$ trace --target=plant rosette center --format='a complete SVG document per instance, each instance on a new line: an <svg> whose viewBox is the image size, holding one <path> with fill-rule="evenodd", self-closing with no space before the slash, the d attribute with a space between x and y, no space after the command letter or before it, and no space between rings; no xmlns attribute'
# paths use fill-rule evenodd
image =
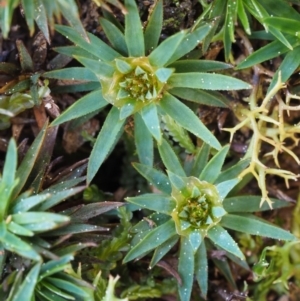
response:
<svg viewBox="0 0 300 301"><path fill-rule="evenodd" d="M133 112L139 111L142 108L152 102L158 101L162 98L163 92L167 82L167 80L174 71L172 68L160 68L152 66L147 57L130 57L128 58L119 58L114 60L112 64L114 71L112 77L109 81L105 78L100 80L102 87L102 92L105 99L114 106L121 108L127 105L133 107Z"/></svg>
<svg viewBox="0 0 300 301"><path fill-rule="evenodd" d="M194 177L185 178L186 182L186 188L180 191L176 188L172 186L172 197L176 202L176 206L172 213L172 216L176 225L177 234L186 236L195 230L199 230L203 238L207 235L207 231L212 227L216 225L226 213L223 207L221 198L220 197L215 186L205 181L202 181Z"/></svg>

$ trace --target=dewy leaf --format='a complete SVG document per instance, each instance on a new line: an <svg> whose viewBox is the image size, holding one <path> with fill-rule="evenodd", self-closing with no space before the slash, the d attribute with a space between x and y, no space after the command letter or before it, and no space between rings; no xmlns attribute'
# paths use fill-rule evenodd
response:
<svg viewBox="0 0 300 301"><path fill-rule="evenodd" d="M51 126L55 126L73 119L81 117L90 113L94 111L96 111L105 107L108 103L103 97L101 88L92 92L88 94L81 98L72 105L58 117L51 123Z"/></svg>
<svg viewBox="0 0 300 301"><path fill-rule="evenodd" d="M169 195L155 194L144 194L139 196L126 198L126 201L133 204L140 206L142 209L145 208L153 211L170 215L175 208L176 207L176 203Z"/></svg>
<svg viewBox="0 0 300 301"><path fill-rule="evenodd" d="M283 32L293 35L298 36L300 33L299 29L298 31L300 25L300 21L299 21L284 17L268 17L263 19L263 22ZM300 14L299 16L298 19L300 16Z"/></svg>
<svg viewBox="0 0 300 301"><path fill-rule="evenodd" d="M70 27L61 25L56 25L55 28L57 31L64 35L76 45L77 45L90 53L94 55L98 58L105 61L111 61L116 58L121 56L121 55L109 46L102 41L97 37L89 33L88 32L88 37L90 41L90 43L89 43L84 39L80 36L76 30Z"/></svg>
<svg viewBox="0 0 300 301"><path fill-rule="evenodd" d="M145 124L145 123L139 113L135 113L137 114L134 114L134 131L135 141L138 157L140 162L145 165L152 166L153 166L153 159L154 155L153 150L153 139L151 134Z"/></svg>
<svg viewBox="0 0 300 301"><path fill-rule="evenodd" d="M114 49L115 49L121 54L126 56L128 53L127 44L126 46L125 37L123 33L122 33L118 27L106 19L104 18L100 18L99 20L103 30L104 31L106 36L110 42Z"/></svg>
<svg viewBox="0 0 300 301"><path fill-rule="evenodd" d="M202 73L198 72L194 72L190 73L185 73L173 74L168 81L168 84L172 87L181 87L197 89L212 90L234 90L247 89L251 89L251 85L238 79L231 77L219 74Z"/></svg>
<svg viewBox="0 0 300 301"><path fill-rule="evenodd" d="M248 214L243 214L239 213L239 215L234 215L228 214L224 216L221 221L222 226L237 231L250 234L273 238L273 239L286 240L295 240L296 238L294 235L287 231L271 224L255 216Z"/></svg>
<svg viewBox="0 0 300 301"><path fill-rule="evenodd" d="M176 73L193 72L206 72L217 71L232 68L233 66L227 63L217 61L209 60L179 60L168 66L176 69Z"/></svg>
<svg viewBox="0 0 300 301"><path fill-rule="evenodd" d="M225 200L224 199L228 194L237 184L240 180L241 179L236 178L235 179L231 179L220 183L216 185L216 188L221 199L221 200Z"/></svg>
<svg viewBox="0 0 300 301"><path fill-rule="evenodd" d="M125 16L125 38L128 50L128 51L129 56L135 57L144 56L145 54L145 49L143 31L142 26L139 15L138 9L135 1L133 0L125 0L125 6L128 12Z"/></svg>
<svg viewBox="0 0 300 301"><path fill-rule="evenodd" d="M175 235L169 239L164 243L157 247L154 253L150 263L149 267L152 268L159 262L164 255L168 253L177 242L179 238L178 235Z"/></svg>
<svg viewBox="0 0 300 301"><path fill-rule="evenodd" d="M8 145L7 152L4 165L3 170L2 178L0 178L0 219L1 221L5 220L6 215L9 204L11 200L11 195L14 188L17 183L15 179L15 175L17 166L17 147L15 142L14 139L11 139Z"/></svg>
<svg viewBox="0 0 300 301"><path fill-rule="evenodd" d="M178 267L178 271L182 281L182 283L178 288L180 299L182 301L189 301L191 295L193 282L194 272L194 258L193 249L189 242L188 238L183 236L181 238L179 258Z"/></svg>
<svg viewBox="0 0 300 301"><path fill-rule="evenodd" d="M210 183L214 183L220 173L229 149L229 145L227 145L222 148L209 162L204 168L199 177L200 180L204 180Z"/></svg>
<svg viewBox="0 0 300 301"><path fill-rule="evenodd" d="M256 64L266 61L285 53L289 51L289 48L284 45L280 42L276 40L259 49L250 55L236 67L237 70L250 67L255 65ZM300 42L298 38L297 37L293 37L289 39L290 44L294 47L296 47Z"/></svg>
<svg viewBox="0 0 300 301"><path fill-rule="evenodd" d="M276 72L272 79L272 80L268 88L268 92L272 91L271 90L276 84L278 81L278 77L280 73L281 75L281 80L282 82L286 82L299 66L300 64L300 46L298 46L293 50L288 52Z"/></svg>
<svg viewBox="0 0 300 301"><path fill-rule="evenodd" d="M75 59L83 65L94 73L96 74L96 76L100 78L105 77L109 78L113 76L114 71L113 67L109 64L105 62L101 61L94 60L89 58L74 56Z"/></svg>
<svg viewBox="0 0 300 301"><path fill-rule="evenodd" d="M99 80L95 74L87 68L85 67L72 67L68 68L50 71L43 74L43 77L47 78L51 78L65 80L75 80L90 81L94 81L98 82Z"/></svg>
<svg viewBox="0 0 300 301"><path fill-rule="evenodd" d="M29 148L18 169L17 168L16 176L19 180L13 191L12 198L15 198L20 192L25 184L32 169L34 165L45 138L46 131L47 125L48 127L48 122L46 122L38 135L35 139L30 148Z"/></svg>
<svg viewBox="0 0 300 301"><path fill-rule="evenodd" d="M56 273L64 270L67 264L74 259L73 255L68 254L68 255L63 256L58 259L52 260L47 262L42 265L40 272L39 281L40 281L45 278Z"/></svg>
<svg viewBox="0 0 300 301"><path fill-rule="evenodd" d="M154 186L159 190L167 194L171 194L171 186L168 178L165 174L160 171L148 166L141 164L137 163L133 163L133 167L145 178Z"/></svg>
<svg viewBox="0 0 300 301"><path fill-rule="evenodd" d="M182 31L178 33L174 35L173 35L164 41L157 47L154 49L148 57L151 64L158 67L162 67L166 64L182 41L182 40L185 36L186 32Z"/></svg>
<svg viewBox="0 0 300 301"><path fill-rule="evenodd" d="M206 297L208 289L208 266L207 253L205 245L205 242L203 241L197 251L195 255L195 275L198 283L201 290L202 295L206 300Z"/></svg>
<svg viewBox="0 0 300 301"><path fill-rule="evenodd" d="M112 148L115 143L116 139L123 130L123 126L126 120L119 120L119 111L116 107L112 107L108 115L107 115L106 119L98 136L90 156L88 167L87 176L87 181L89 184L96 174L101 165L109 153L112 149Z"/></svg>
<svg viewBox="0 0 300 301"><path fill-rule="evenodd" d="M228 233L225 229L218 225L216 225L208 230L207 236L213 243L225 250L229 252L242 259L244 259L244 256L237 244Z"/></svg>
<svg viewBox="0 0 300 301"><path fill-rule="evenodd" d="M22 72L33 72L34 68L33 66L33 62L26 48L21 40L17 40L16 43L16 44L18 51L20 61Z"/></svg>
<svg viewBox="0 0 300 301"><path fill-rule="evenodd" d="M249 166L250 160L251 159L242 159L244 160L240 160L238 163L222 172L219 174L215 182L215 184L238 177L241 172L248 166Z"/></svg>
<svg viewBox="0 0 300 301"><path fill-rule="evenodd" d="M160 156L166 168L170 171L174 173L179 176L186 177L186 175L182 166L177 156L169 144L165 139L163 139L161 144L157 146L160 154Z"/></svg>
<svg viewBox="0 0 300 301"><path fill-rule="evenodd" d="M191 176L194 176L198 178L206 165L207 164L210 152L210 147L208 144L204 143L203 144L199 149L194 159L193 167L192 168L191 172Z"/></svg>
<svg viewBox="0 0 300 301"><path fill-rule="evenodd" d="M176 235L175 223L174 223L173 219L168 219L170 220L166 222L160 226L152 230L136 245L128 252L123 261L125 263L139 257L148 252L154 249L175 235Z"/></svg>
<svg viewBox="0 0 300 301"><path fill-rule="evenodd" d="M119 278L119 276L117 276L114 278L110 274L109 279L109 280L107 288L105 292L105 295L101 301L128 301L128 298L120 299L116 297L115 296L114 294L115 286Z"/></svg>
<svg viewBox="0 0 300 301"><path fill-rule="evenodd" d="M41 267L41 263L38 263L34 266L33 266L29 273L26 276L24 280L18 289L12 300L13 301L17 301L32 300L34 297L34 291L36 286L39 273Z"/></svg>
<svg viewBox="0 0 300 301"><path fill-rule="evenodd" d="M226 211L230 213L237 212L254 212L270 210L270 205L266 202L264 202L261 207L260 205L261 201L261 196L251 196L247 195L243 196L238 196L224 199L223 206ZM290 204L285 201L284 201L277 199L271 199L272 203L272 208L275 209L283 208L289 206Z"/></svg>
<svg viewBox="0 0 300 301"><path fill-rule="evenodd" d="M220 149L221 147L218 141L215 137L205 126L195 114L188 107L181 103L178 99L167 93L166 93L162 99L159 104L165 113L169 115L184 128L186 129L204 141L212 147L216 149Z"/></svg>
<svg viewBox="0 0 300 301"><path fill-rule="evenodd" d="M47 10L43 2L43 0L36 0L35 3L35 5L39 8L35 10L35 16L34 14L35 21L37 25L42 32L46 39L49 45L50 45L50 38L48 22L47 15ZM49 23L51 22L50 20Z"/></svg>
<svg viewBox="0 0 300 301"><path fill-rule="evenodd" d="M185 35L185 37L172 56L169 60L166 65L167 65L171 64L191 51L202 41L209 32L210 30L210 26L211 26L208 22Z"/></svg>
<svg viewBox="0 0 300 301"><path fill-rule="evenodd" d="M142 108L141 115L145 124L146 125L148 130L153 136L157 141L159 145L161 142L162 137L161 136L160 121L158 117L157 108L155 104L154 103L150 103L150 104Z"/></svg>
<svg viewBox="0 0 300 301"><path fill-rule="evenodd" d="M163 2L162 0L158 0L154 5L155 5L154 9L152 11L149 19L146 26L144 34L145 44L145 48L146 54L157 47L161 33L163 21Z"/></svg>
<svg viewBox="0 0 300 301"><path fill-rule="evenodd" d="M194 253L196 253L196 252L203 241L202 235L198 229L195 229L189 233L188 238L191 245Z"/></svg>

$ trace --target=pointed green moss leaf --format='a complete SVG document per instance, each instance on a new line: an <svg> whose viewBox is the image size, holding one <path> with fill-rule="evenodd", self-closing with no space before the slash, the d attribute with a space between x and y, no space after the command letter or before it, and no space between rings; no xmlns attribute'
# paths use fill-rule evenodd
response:
<svg viewBox="0 0 300 301"><path fill-rule="evenodd" d="M176 203L170 196L158 194L144 194L139 196L126 198L126 201L139 206L143 209L144 208L169 215L170 215L175 208L176 207Z"/></svg>
<svg viewBox="0 0 300 301"><path fill-rule="evenodd" d="M133 163L133 167L149 182L159 190L167 194L171 194L171 186L168 178L165 174L160 171L148 166L141 164L137 163Z"/></svg>
<svg viewBox="0 0 300 301"><path fill-rule="evenodd" d="M163 20L163 2L162 0L158 0L154 5L155 5L153 10L152 11L146 27L144 32L145 44L145 48L146 54L157 47L161 32L162 28Z"/></svg>
<svg viewBox="0 0 300 301"><path fill-rule="evenodd" d="M55 191L54 189L49 191L51 195L50 197L49 197L44 201L38 205L36 205L35 209L42 211L46 210L60 203L71 196L72 196L82 191L85 187L86 186L78 186L80 187L76 187L68 189L68 187L64 188L60 191L59 190ZM81 178L78 182L82 182L85 178Z"/></svg>
<svg viewBox="0 0 300 301"><path fill-rule="evenodd" d="M178 286L178 290L180 298L181 301L190 301L190 300L192 289L194 274L194 257L193 250L187 237L182 236L181 238L179 258L178 265L178 270L180 277L182 281L182 284Z"/></svg>
<svg viewBox="0 0 300 301"><path fill-rule="evenodd" d="M128 51L129 56L135 57L144 56L145 54L145 49L143 31L136 2L133 0L125 0L125 6L128 12L125 16L125 40L127 45Z"/></svg>
<svg viewBox="0 0 300 301"><path fill-rule="evenodd" d="M251 29L248 18L243 2L243 0L238 0L237 7L237 14L246 33L249 35L251 34Z"/></svg>
<svg viewBox="0 0 300 301"><path fill-rule="evenodd" d="M202 296L206 299L206 297L208 289L208 266L207 253L204 241L203 241L197 251L195 255L195 275L201 291Z"/></svg>
<svg viewBox="0 0 300 301"><path fill-rule="evenodd" d="M99 80L95 74L87 68L83 67L72 67L68 68L50 71L43 74L43 77L47 78L51 78L63 80L75 80L90 81L94 81L98 82Z"/></svg>
<svg viewBox="0 0 300 301"><path fill-rule="evenodd" d="M79 209L72 213L71 216L72 221L86 221L92 218L109 211L120 207L124 205L124 203L120 202L114 202L107 201L103 202L91 203L83 206Z"/></svg>
<svg viewBox="0 0 300 301"><path fill-rule="evenodd" d="M217 71L232 68L233 66L227 63L217 61L209 60L182 60L172 63L169 67L175 68L175 72L177 73L194 72L206 72Z"/></svg>
<svg viewBox="0 0 300 301"><path fill-rule="evenodd" d="M74 58L80 62L83 65L94 73L95 73L97 77L101 78L104 77L108 78L112 77L112 76L114 72L114 68L109 64L105 62L101 61L99 61L83 57L74 56Z"/></svg>
<svg viewBox="0 0 300 301"><path fill-rule="evenodd" d="M168 84L172 87L183 87L196 89L213 90L234 90L247 89L251 89L251 85L238 79L224 75L219 74L215 74L195 72L187 73L181 73L177 74L177 73L173 74L168 81Z"/></svg>
<svg viewBox="0 0 300 301"><path fill-rule="evenodd" d="M222 172L219 174L215 182L215 184L219 183L238 177L241 172L249 165L250 161L250 159L242 159L244 160L240 160L238 163Z"/></svg>
<svg viewBox="0 0 300 301"><path fill-rule="evenodd" d="M80 234L92 232L99 232L99 231L103 232L104 231L106 232L110 229L99 226L87 224L72 224L65 226L42 235L47 236L60 236L67 235Z"/></svg>
<svg viewBox="0 0 300 301"><path fill-rule="evenodd" d="M298 36L300 33L298 29L300 26L300 21L294 20L290 18L282 17L268 17L263 19L263 22L270 26L271 26L277 29L281 32L284 32L293 35Z"/></svg>
<svg viewBox="0 0 300 301"><path fill-rule="evenodd" d="M256 196L247 195L243 196L239 196L227 198L224 200L223 205L225 210L230 213L237 212L254 212L270 210L270 206L265 201L260 207L261 200L261 196ZM291 205L289 204L291 203L277 199L272 199L274 198L271 199L272 203L272 208L275 209L283 208Z"/></svg>
<svg viewBox="0 0 300 301"><path fill-rule="evenodd" d="M185 36L181 43L177 48L170 59L169 60L166 65L168 65L176 61L194 49L205 37L209 32L212 29L210 28L211 24L207 23L201 26L200 26L194 30L185 35Z"/></svg>
<svg viewBox="0 0 300 301"><path fill-rule="evenodd" d="M250 214L243 214L239 213L239 215L228 214L223 217L221 221L222 226L233 230L254 235L256 235L273 238L273 239L286 240L295 240L296 238L294 235L287 231L269 223L257 217Z"/></svg>
<svg viewBox="0 0 300 301"><path fill-rule="evenodd" d="M220 149L221 147L218 141L215 137L205 126L193 112L193 111L179 101L178 99L167 93L166 93L162 99L159 104L165 113L169 115L183 127L204 141L212 147L216 149Z"/></svg>
<svg viewBox="0 0 300 301"><path fill-rule="evenodd" d="M187 100L200 104L211 106L221 107L228 108L230 107L230 101L223 95L220 92L216 91L202 90L198 89L186 88L173 88L169 90L168 90L170 94L177 96L183 99Z"/></svg>
<svg viewBox="0 0 300 301"><path fill-rule="evenodd" d="M89 184L96 174L101 165L115 144L116 139L123 130L123 126L126 120L119 120L119 111L116 107L112 107L112 108L107 116L105 121L95 143L89 161L87 175L87 181Z"/></svg>
<svg viewBox="0 0 300 301"><path fill-rule="evenodd" d="M271 59L285 53L289 51L289 48L284 45L280 42L276 40L259 49L250 55L235 68L238 69L242 69L246 68L251 67L257 64ZM296 37L294 38L290 38L289 40L292 46L294 47L300 44L300 40Z"/></svg>
<svg viewBox="0 0 300 301"><path fill-rule="evenodd" d="M101 89L99 89L88 94L78 100L65 111L51 123L51 126L55 126L60 124L71 120L88 114L94 111L100 110L101 109L107 105L108 105L108 102L103 98Z"/></svg>
<svg viewBox="0 0 300 301"><path fill-rule="evenodd" d="M131 250L128 252L123 261L125 263L139 257L144 254L156 248L169 239L175 235L176 235L175 223L171 218L170 220L160 226L155 228L148 233L137 245L133 246Z"/></svg>
<svg viewBox="0 0 300 301"><path fill-rule="evenodd" d="M225 278L228 282L233 288L237 289L234 277L233 276L230 266L227 259L219 259L216 258L212 259L213 262L219 271L223 274Z"/></svg>
<svg viewBox="0 0 300 301"><path fill-rule="evenodd" d="M98 58L82 48L81 48L77 46L62 46L60 47L56 47L52 48L52 49L61 54L71 57L75 56L88 58L96 60ZM61 68L63 67L62 65ZM57 69L56 67L55 69Z"/></svg>
<svg viewBox="0 0 300 301"><path fill-rule="evenodd" d="M35 261L37 261L42 260L40 256L29 244L22 240L17 236L7 231L3 239L1 239L4 248L9 251L16 253L23 257L31 259Z"/></svg>
<svg viewBox="0 0 300 301"><path fill-rule="evenodd" d="M135 108L136 101L134 100L130 101L128 101L125 105L121 107L120 111L120 115L119 116L120 120L123 120L130 116L134 112Z"/></svg>
<svg viewBox="0 0 300 301"><path fill-rule="evenodd" d="M63 256L58 259L52 260L47 262L42 265L40 272L39 281L40 281L45 278L59 272L64 270L69 263L71 261L74 259L73 255L69 254L64 256Z"/></svg>
<svg viewBox="0 0 300 301"><path fill-rule="evenodd" d="M7 150L1 179L0 180L1 186L5 184L6 191L11 191L14 185L15 181L15 177L17 165L17 148L16 143L14 139L10 139ZM5 197L2 193L1 198ZM1 201L4 202L3 198Z"/></svg>
<svg viewBox="0 0 300 301"><path fill-rule="evenodd" d="M167 171L168 173L169 178L172 186L179 191L179 193L187 197L190 197L190 193L187 187L187 182L186 178L181 177L174 173L170 171Z"/></svg>
<svg viewBox="0 0 300 301"><path fill-rule="evenodd" d="M228 233L225 229L218 225L215 226L209 229L207 235L210 240L215 244L228 252L229 252L242 259L244 259L244 256L237 244Z"/></svg>
<svg viewBox="0 0 300 301"><path fill-rule="evenodd" d="M189 175L199 178L200 175L206 165L207 164L210 152L210 147L208 144L204 143L203 144L201 148L200 147L194 159L193 165L192 167L191 174Z"/></svg>
<svg viewBox="0 0 300 301"><path fill-rule="evenodd" d="M34 236L34 233L31 231L27 229L12 221L7 225L7 228L8 230L16 235L27 236L31 237Z"/></svg>
<svg viewBox="0 0 300 301"><path fill-rule="evenodd" d="M38 263L32 267L30 271L26 276L21 285L19 286L17 291L13 297L12 301L17 301L32 300L34 297L34 291L36 287L38 277L41 266L41 263Z"/></svg>
<svg viewBox="0 0 300 301"><path fill-rule="evenodd" d="M71 219L67 216L63 215L54 213L44 212L22 212L24 213L19 213L11 215L12 221L13 221L21 225L23 224L36 223L40 223L46 221L58 223L64 223L69 221Z"/></svg>
<svg viewBox="0 0 300 301"><path fill-rule="evenodd" d="M148 130L157 141L159 145L161 142L162 137L161 136L160 121L158 117L157 108L155 104L154 103L150 103L150 104L144 107L141 112L141 115L145 124L146 125Z"/></svg>
<svg viewBox="0 0 300 301"><path fill-rule="evenodd" d="M194 229L196 230L191 231L188 236L189 241L192 247L194 253L196 253L203 240L202 236L198 229Z"/></svg>
<svg viewBox="0 0 300 301"><path fill-rule="evenodd" d="M281 77L281 82L286 82L300 65L300 46L298 46L292 51L288 52L284 59L280 65L272 79L272 80L268 88L268 93L275 86L278 81L278 77L280 73Z"/></svg>
<svg viewBox="0 0 300 301"><path fill-rule="evenodd" d="M39 8L37 9L35 9L35 16L34 14L35 21L38 27L42 32L46 39L49 45L51 43L49 30L47 13L47 9L45 5L44 4L43 0L39 0L35 1L35 6ZM51 22L50 20L49 24Z"/></svg>
<svg viewBox="0 0 300 301"><path fill-rule="evenodd" d="M94 55L98 58L105 61L111 61L116 58L121 56L121 55L102 41L97 37L92 34L88 33L88 37L90 41L90 43L88 42L80 36L76 30L70 27L61 25L55 25L55 29L60 33L64 35L76 45L77 45L90 53Z"/></svg>
<svg viewBox="0 0 300 301"><path fill-rule="evenodd" d="M84 300L86 300L90 299L90 294L77 284L70 282L70 281L52 277L47 277L47 282L53 284L55 288L59 288L62 289L67 292L71 293L71 296L75 295L80 297Z"/></svg>
<svg viewBox="0 0 300 301"><path fill-rule="evenodd" d="M133 67L125 61L120 59L116 59L115 61L117 69L121 72L121 73L126 74L133 70Z"/></svg>
<svg viewBox="0 0 300 301"><path fill-rule="evenodd" d="M128 54L128 51L124 35L118 27L107 19L101 17L99 20L102 28L105 33L106 36L113 47L115 49L120 53L125 56L129 55Z"/></svg>
<svg viewBox="0 0 300 301"><path fill-rule="evenodd" d="M157 146L160 154L160 156L166 168L170 171L178 175L179 176L186 177L186 175L182 166L177 156L172 148L168 142L164 139L163 139L161 144Z"/></svg>
<svg viewBox="0 0 300 301"><path fill-rule="evenodd" d="M200 180L204 180L210 183L214 183L220 173L229 149L229 145L227 145L222 148L209 162L204 168L199 177Z"/></svg>
<svg viewBox="0 0 300 301"><path fill-rule="evenodd" d="M21 66L22 72L32 72L34 71L34 67L32 59L26 48L23 43L22 40L19 39L16 41L16 45L18 50L19 58Z"/></svg>
<svg viewBox="0 0 300 301"><path fill-rule="evenodd" d="M173 35L164 41L157 47L152 51L148 57L151 64L151 65L159 67L163 67L170 59L182 41L186 34L186 32L185 31L181 31L176 34Z"/></svg>
<svg viewBox="0 0 300 301"><path fill-rule="evenodd" d="M156 248L150 263L149 268L153 268L161 259L164 255L168 253L177 242L179 238L179 236L177 235L175 235L169 239L165 242Z"/></svg>
<svg viewBox="0 0 300 301"><path fill-rule="evenodd" d="M168 68L159 68L155 73L155 74L159 80L160 81L164 83L168 82L167 81L174 71L174 69Z"/></svg>
<svg viewBox="0 0 300 301"><path fill-rule="evenodd" d="M139 160L142 164L149 166L153 166L153 160L154 156L153 149L153 140L152 136L139 113L135 113L137 114L134 114L134 134L136 147Z"/></svg>
<svg viewBox="0 0 300 301"><path fill-rule="evenodd" d="M109 279L109 281L103 299L100 300L103 301L128 301L128 298L122 298L122 299L115 297L115 286L119 278L119 276L117 276L114 278L110 274Z"/></svg>
<svg viewBox="0 0 300 301"><path fill-rule="evenodd" d="M216 185L216 188L221 199L221 200L225 200L224 199L228 194L237 184L240 180L241 179L236 178L235 179L231 179L227 181L222 182Z"/></svg>

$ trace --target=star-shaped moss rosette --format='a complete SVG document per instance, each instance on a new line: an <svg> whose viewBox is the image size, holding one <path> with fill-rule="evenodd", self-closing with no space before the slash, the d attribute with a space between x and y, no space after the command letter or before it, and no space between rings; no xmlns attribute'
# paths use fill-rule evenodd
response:
<svg viewBox="0 0 300 301"><path fill-rule="evenodd" d="M221 170L230 146L224 146L208 163L209 148L205 143L195 158L189 173L184 170L176 155L167 141L163 140L158 148L162 159L167 169L167 175L160 171L148 166L137 163L133 165L147 180L161 192L160 194L145 194L135 197L126 198L128 202L135 205L139 208L151 209L155 212L136 225L133 230L135 234L131 249L124 258L124 262L143 257L151 251L155 250L150 264L151 268L180 240L178 270L182 283L178 285L180 300L189 301L195 275L204 297L206 296L208 287L208 280L207 249L210 241L215 247L227 252L227 256L243 266L244 260L244 255L232 237L224 228L238 231L250 234L285 240L294 240L295 238L292 234L269 223L251 214L253 212L266 210L270 208L265 204L260 208L260 197L248 196L226 197L235 185L239 182L238 175L249 163L248 159L241 161L225 171ZM286 207L286 202L274 199L275 208Z"/></svg>
<svg viewBox="0 0 300 301"><path fill-rule="evenodd" d="M249 89L250 85L240 80L227 76L213 73L213 71L225 69L232 66L221 62L208 61L196 59L182 59L193 50L210 31L211 23L202 24L195 28L181 31L171 36L159 44L161 34L163 17L163 1L157 1L144 29L141 22L135 0L125 0L125 6L128 12L125 16L125 28L112 16L107 19L101 18L100 23L111 46L89 33L90 44L73 29L65 26L56 26L56 30L76 44L76 46L60 47L56 49L60 53L75 57L85 68L72 68L47 72L44 76L50 78L85 80L87 86L92 83L95 90L78 101L51 124L55 125L97 111L109 104L113 105L104 123L93 149L89 162L87 180L91 181L105 159L111 151L117 140L122 134L127 117L134 116L134 134L138 157L141 163L151 166L153 162L153 136L159 145L162 140L160 125L160 119L162 114L168 115L184 128L209 144L216 149L220 149L220 144L214 136L199 119L192 110L180 101L175 96L198 103L225 107L229 104L221 94L211 90L226 90Z"/></svg>

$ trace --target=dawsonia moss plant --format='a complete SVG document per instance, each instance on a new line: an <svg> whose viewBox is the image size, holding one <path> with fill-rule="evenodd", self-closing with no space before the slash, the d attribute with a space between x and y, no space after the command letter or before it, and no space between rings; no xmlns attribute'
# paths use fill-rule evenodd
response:
<svg viewBox="0 0 300 301"><path fill-rule="evenodd" d="M56 26L57 30L77 45L75 46L57 48L59 52L73 56L86 67L80 74L76 73L79 69L64 70L63 75L61 71L46 72L47 77L58 78L62 76L72 79L81 79L84 72L88 75L88 79L99 80L101 85L98 89L78 101L53 122L53 126L69 120L93 112L109 104L113 106L108 114L92 151L89 162L87 179L89 183L122 134L127 117L134 116L135 141L138 155L141 163L149 166L153 165L153 137L159 145L162 141L160 121L162 115L167 115L174 119L179 125L203 140L216 149L221 149L218 141L193 112L190 108L181 102L176 96L198 103L203 103L220 106L227 106L222 97L215 93L204 93L203 90L226 90L249 89L250 85L232 77L216 74L211 71L226 69L229 65L219 62L186 59L186 55L190 53L209 32L211 27L211 23L201 24L195 28L184 30L171 36L159 44L162 26L163 2L158 0L144 28L143 28L136 3L132 0L126 0L125 5L128 12L125 16L125 28L121 26L113 16L109 20L101 18L100 23L112 47L110 47L92 34L88 34L90 43L84 40L74 29L64 26ZM90 70L95 74L92 76Z"/></svg>
<svg viewBox="0 0 300 301"><path fill-rule="evenodd" d="M239 181L238 176L250 161L245 160L240 162L228 169L222 171L222 166L228 152L229 147L225 146L207 162L209 148L205 143L195 158L190 172L186 172L182 167L178 159L167 141L163 140L159 148L159 152L167 170L167 175L151 167L137 163L133 166L151 183L162 193L158 194L145 194L135 197L127 198L127 201L141 208L151 209L155 212L146 219L136 225L133 230L135 234L132 243L132 247L125 257L124 262L143 257L151 251L155 250L150 265L152 267L157 264L164 255L179 241L178 270L182 283L178 285L178 290L181 301L186 301L190 300L194 276L194 273L205 298L208 287L207 239L214 245L233 257L245 261L244 255L232 237L224 228L242 232L250 234L285 240L295 240L294 236L288 232L264 221L250 213L268 209L268 206L259 207L260 198L247 196L226 196ZM274 206L278 208L286 205L286 203L274 199Z"/></svg>

